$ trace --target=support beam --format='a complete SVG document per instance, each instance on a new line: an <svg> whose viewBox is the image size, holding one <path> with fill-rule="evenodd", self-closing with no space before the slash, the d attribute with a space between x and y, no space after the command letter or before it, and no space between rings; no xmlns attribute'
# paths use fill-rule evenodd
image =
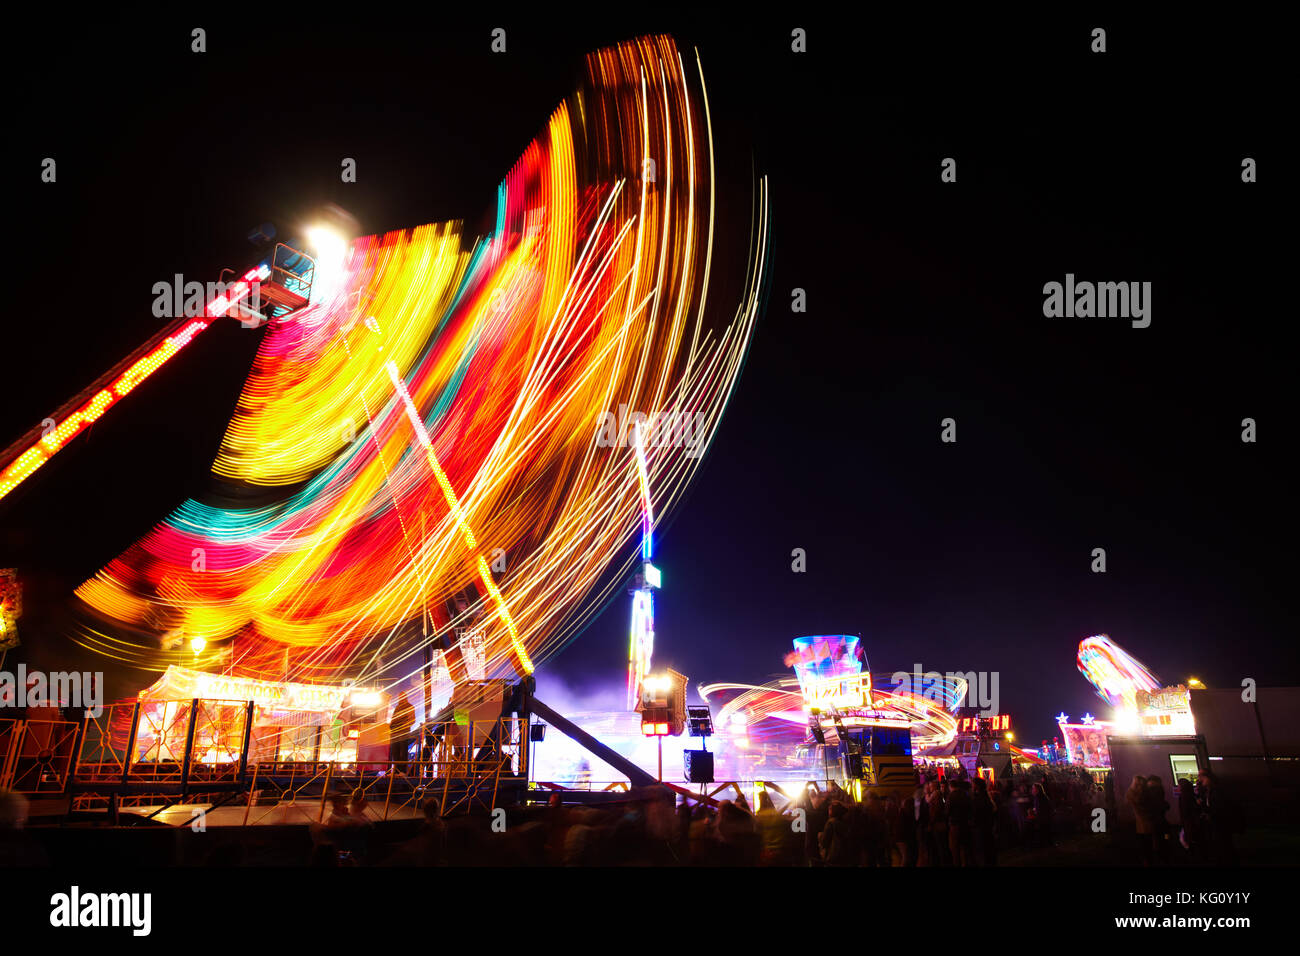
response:
<svg viewBox="0 0 1300 956"><path fill-rule="evenodd" d="M615 769L625 774L633 786L645 786L657 783L655 777L604 744L569 720L550 708L534 695L529 702L532 711L561 732L565 734Z"/></svg>

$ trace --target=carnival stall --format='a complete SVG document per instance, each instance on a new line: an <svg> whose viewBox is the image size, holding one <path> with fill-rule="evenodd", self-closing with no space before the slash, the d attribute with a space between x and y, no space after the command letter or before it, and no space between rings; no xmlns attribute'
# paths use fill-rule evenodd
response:
<svg viewBox="0 0 1300 956"><path fill-rule="evenodd" d="M389 694L369 688L276 682L202 672L171 665L156 682L139 693L139 708L134 730L132 763L173 762L182 760L192 733L193 762L213 764L239 761L247 746L247 761L297 761L353 763L358 759L358 740L364 727L384 722L388 717Z"/></svg>

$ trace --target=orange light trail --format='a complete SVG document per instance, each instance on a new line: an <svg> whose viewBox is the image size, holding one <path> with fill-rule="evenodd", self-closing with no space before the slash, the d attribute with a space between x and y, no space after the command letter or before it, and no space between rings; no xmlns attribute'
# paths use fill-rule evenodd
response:
<svg viewBox="0 0 1300 956"><path fill-rule="evenodd" d="M226 669L248 678L324 683L353 679L391 688L419 677L427 650L444 651L453 683L462 684L481 666L485 674L527 673L574 638L623 581L638 552L627 547L640 531L647 487L661 517L680 500L716 433L745 359L759 310L769 237L767 182L757 179L747 240L729 241L727 284L737 298L720 309L706 303L715 268L713 242L738 233L717 223L710 110L697 60L689 72L671 38L656 35L592 53L581 89L560 105L499 186L496 229L476 238L455 221L357 238L332 266L331 293L268 326L213 466L218 503L190 500L80 587L80 644L141 669L158 672L170 664ZM662 435L661 422L691 421L692 444L645 440L641 461L624 434L606 442L601 421L622 406L644 414L647 436ZM204 641L198 659L160 637L177 633Z"/></svg>

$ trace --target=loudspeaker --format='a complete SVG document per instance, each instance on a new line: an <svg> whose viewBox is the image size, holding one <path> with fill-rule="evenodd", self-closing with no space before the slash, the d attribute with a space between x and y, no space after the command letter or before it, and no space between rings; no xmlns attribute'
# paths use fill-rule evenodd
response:
<svg viewBox="0 0 1300 956"><path fill-rule="evenodd" d="M684 766L686 781L690 783L714 783L714 753L702 750L683 750Z"/></svg>

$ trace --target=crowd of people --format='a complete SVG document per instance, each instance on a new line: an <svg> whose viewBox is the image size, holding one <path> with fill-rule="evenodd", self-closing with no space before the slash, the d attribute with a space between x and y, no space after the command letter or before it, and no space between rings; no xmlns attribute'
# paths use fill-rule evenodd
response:
<svg viewBox="0 0 1300 956"><path fill-rule="evenodd" d="M1115 793L1078 768L1032 768L992 783L954 770L921 769L911 794L868 792L860 801L833 782L825 789L811 785L787 796L761 790L753 807L741 792L720 801L687 800L662 785L637 789L604 806L565 805L557 793L550 804L443 818L436 800L426 802L420 832L398 843L392 828L378 827L362 790L332 796L328 817L311 827L310 865L500 865L575 866L602 865L959 867L998 865L1004 854L1015 852L1019 862L1054 862L1046 850L1076 833L1110 833L1121 854L1132 854L1132 831L1136 829L1137 851L1132 861L1150 865L1178 862L1236 865L1235 837L1243 828L1241 812L1209 771L1202 771L1196 783L1182 779L1176 794L1178 825L1169 822L1171 806L1159 777L1136 777L1120 799L1132 809L1134 827L1117 826ZM43 865L44 851L25 829L27 803L20 795L0 793L0 865ZM224 866L241 863L246 831L235 831L208 862Z"/></svg>
<svg viewBox="0 0 1300 956"><path fill-rule="evenodd" d="M788 798L761 790L755 807L740 793L714 804L681 799L665 788L646 788L614 806L565 806L556 796L544 811L517 813L499 835L489 835L480 824L438 818L436 807L427 807L425 827L419 835L386 854L356 852L358 815L347 810L345 798L318 833L318 862L328 865L335 861L321 845L338 844L343 862L435 865L491 862L504 865L865 866L995 866L1004 850L1051 848L1061 836L1085 831L1098 807L1112 813L1113 802L1089 774L1075 768L1037 768L993 784L957 771L918 773L917 787L908 795L868 793L859 801L833 782L825 789L810 787Z"/></svg>
<svg viewBox="0 0 1300 956"><path fill-rule="evenodd" d="M1187 777L1179 781L1176 795L1179 826L1172 825L1167 816L1171 808L1159 776L1135 776L1125 796L1125 801L1133 810L1141 863L1145 866L1169 863L1174 843L1178 843L1193 862L1229 866L1238 864L1234 837L1244 829L1244 818L1239 807L1217 783L1212 772L1202 769L1195 784Z"/></svg>

